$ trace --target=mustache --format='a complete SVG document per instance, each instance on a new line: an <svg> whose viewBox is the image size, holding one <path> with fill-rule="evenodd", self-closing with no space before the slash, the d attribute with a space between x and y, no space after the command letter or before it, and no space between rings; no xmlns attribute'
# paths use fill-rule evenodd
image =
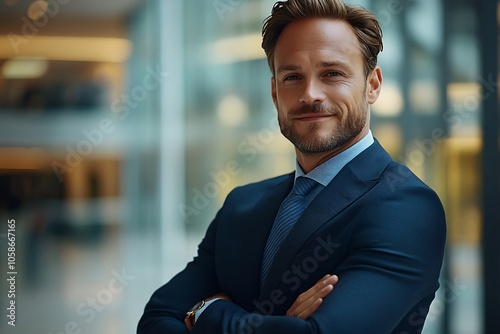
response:
<svg viewBox="0 0 500 334"><path fill-rule="evenodd" d="M321 104L315 104L311 105L307 104L305 104L300 107L291 111L290 114L292 116L299 116L307 114L324 114L339 115L340 111L339 110L335 108L330 109Z"/></svg>

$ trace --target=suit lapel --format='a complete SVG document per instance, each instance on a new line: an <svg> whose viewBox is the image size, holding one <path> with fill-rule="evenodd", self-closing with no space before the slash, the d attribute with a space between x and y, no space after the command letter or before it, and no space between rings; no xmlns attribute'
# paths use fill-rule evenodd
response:
<svg viewBox="0 0 500 334"><path fill-rule="evenodd" d="M282 274L287 270L296 254L300 251L302 246L317 230L369 190L377 183L382 172L390 162L391 158L377 141L345 166L339 173L317 196L306 209L283 242L277 253L261 292L259 299L268 298L270 292L280 284Z"/></svg>
<svg viewBox="0 0 500 334"><path fill-rule="evenodd" d="M242 293L242 300L249 303L248 305L242 305L251 309L255 306L251 304L259 294L260 284L260 274L264 249L270 232L281 203L290 191L293 185L294 173L286 175L284 179L273 188L257 202L251 214L248 218L252 220L247 222L247 224L239 224L241 227L238 233L245 235L244 239L248 244L240 246L241 253L233 255L245 259L245 268L241 267L238 276L243 277L245 282L252 282L252 286L247 286Z"/></svg>

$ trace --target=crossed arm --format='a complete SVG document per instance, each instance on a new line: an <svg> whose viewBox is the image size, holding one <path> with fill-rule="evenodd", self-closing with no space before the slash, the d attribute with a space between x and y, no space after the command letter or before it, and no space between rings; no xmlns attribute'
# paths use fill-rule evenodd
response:
<svg viewBox="0 0 500 334"><path fill-rule="evenodd" d="M195 261L188 264L187 268L154 293L139 324L137 334L156 334L164 333L187 334L189 331L183 321L186 311L202 296L203 291L213 291L214 276L206 272L199 271L206 259L203 247L200 246L200 254ZM313 286L306 291L299 295L288 311L286 316L304 319L310 317L322 304L326 296L330 294L338 282L338 276L327 274ZM222 302L234 306L247 313L231 301L230 297L221 292L213 294L213 297L221 298L225 301L217 301L213 304ZM195 325L191 333L218 333L205 329L203 325ZM179 286L184 286L193 282L192 289L184 290L179 290ZM201 315L198 321L214 305L212 304ZM204 277L202 281L197 281L195 277Z"/></svg>
<svg viewBox="0 0 500 334"><path fill-rule="evenodd" d="M412 258L401 252L390 253L376 247L365 249L360 245L338 270L338 276L325 277L298 297L288 311L286 316L264 316L249 312L232 302L224 300L219 300L211 304L199 317L191 333L230 333L235 334L252 333L256 334L289 333L390 333L407 313L406 327L397 332L418 333L423 324L427 310L433 296L436 273L427 275L419 266L435 271L439 258L431 258L439 243L434 237L427 240L417 240L412 246L426 250L421 258ZM182 321L186 311L199 300L221 291L215 275L199 271L197 266L190 264L186 270L154 294L139 325L138 333L143 334L168 333L185 334L190 333ZM427 304L411 309L424 297ZM431 263L423 265L426 258Z"/></svg>
<svg viewBox="0 0 500 334"><path fill-rule="evenodd" d="M260 315L249 312L236 304L226 300L218 300L207 307L198 319L191 333L227 333L238 334L249 333L258 334L281 333L390 333L397 328L397 332L417 333L421 330L429 305L433 298L441 265L445 234L444 216L441 209L424 201L434 201L429 195L408 203L415 208L409 215L399 197L389 198L384 207L374 206L362 217L363 225L354 232L347 257L335 271L336 276L327 277L325 283L321 280L298 297L285 316L271 315ZM214 243L217 227L214 223L207 232L207 236L200 246L199 255L187 268L154 294L139 324L138 334L155 334L166 333L185 334L190 333L182 321L186 311L199 300L216 294L223 290L219 285L214 263Z"/></svg>
<svg viewBox="0 0 500 334"><path fill-rule="evenodd" d="M338 276L328 274L323 277L313 286L306 291L299 295L292 305L288 310L286 314L288 316L292 316L303 319L309 318L319 307L322 303L325 297L333 291L335 285L338 281ZM219 298L231 302L232 302L231 298L222 292L212 297L208 298L208 300Z"/></svg>

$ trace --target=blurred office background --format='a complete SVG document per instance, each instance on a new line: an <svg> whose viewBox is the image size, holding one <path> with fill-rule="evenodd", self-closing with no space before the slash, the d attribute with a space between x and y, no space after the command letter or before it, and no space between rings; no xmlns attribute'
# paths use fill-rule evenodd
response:
<svg viewBox="0 0 500 334"><path fill-rule="evenodd" d="M236 186L287 172L294 168L294 153L291 145L279 135L269 89L270 73L260 45L262 20L269 15L274 0L86 0L0 0L0 269L7 272L6 220L15 218L17 241L17 327L10 327L4 314L7 304L5 279L0 280L0 333L132 333L152 292L185 266L195 253L203 234L228 192ZM500 313L498 291L489 282L498 277L498 217L499 197L497 73L498 69L497 1L447 0L355 1L376 13L384 31L384 48L379 61L384 73L382 96L372 109L372 131L395 160L402 161L438 192L447 210L449 232L447 253L440 289L430 311L424 333L490 334Z"/></svg>

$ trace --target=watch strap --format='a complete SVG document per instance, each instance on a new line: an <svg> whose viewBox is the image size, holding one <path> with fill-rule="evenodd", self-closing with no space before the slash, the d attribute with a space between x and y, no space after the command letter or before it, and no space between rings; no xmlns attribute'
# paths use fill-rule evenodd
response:
<svg viewBox="0 0 500 334"><path fill-rule="evenodd" d="M205 300L202 300L193 306L186 314L184 321L189 330L191 330L193 327L195 323L195 315L205 304Z"/></svg>

